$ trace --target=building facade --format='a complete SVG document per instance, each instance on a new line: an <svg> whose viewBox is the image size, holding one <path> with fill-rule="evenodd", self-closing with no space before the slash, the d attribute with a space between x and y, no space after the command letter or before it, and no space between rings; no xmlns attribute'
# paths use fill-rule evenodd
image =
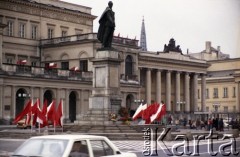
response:
<svg viewBox="0 0 240 157"><path fill-rule="evenodd" d="M34 101L39 98L42 104L44 100L47 100L49 105L52 100L56 100L57 105L62 98L64 106L64 117L67 122L73 122L77 120L81 120L89 110L89 99L92 95L93 83L93 67L92 60L95 58L97 50L101 45L96 38L97 34L93 32L93 20L97 17L91 14L91 8L59 1L57 0L44 0L40 1L28 0L4 0L0 2L0 96L0 119L12 120L23 108L26 101L31 98ZM207 61L195 58L189 55L184 55L178 52L158 52L142 51L138 44L138 40L118 37L114 37L113 42L113 47L119 51L119 57L122 61L120 65L120 90L121 106L126 107L130 110L135 110L142 101L148 103L164 101L167 106L167 112L174 117L194 117L194 112L199 111L206 111L206 81L207 71L210 65ZM199 101L197 93L201 88L200 99ZM198 85L200 80L201 86Z"/></svg>
<svg viewBox="0 0 240 157"><path fill-rule="evenodd" d="M217 116L225 118L229 117L230 118L239 118L239 103L240 105L239 98L239 78L240 62L240 58L231 59L228 54L224 54L220 49L220 46L213 48L210 41L206 41L206 49L199 53L195 53L189 54L193 57L206 60L209 65L210 65L207 70L206 81L206 92L205 90L206 107L205 111L211 115L215 117ZM198 92L198 108L200 108L201 100L202 102L201 93L203 92L201 88L201 82L199 79Z"/></svg>

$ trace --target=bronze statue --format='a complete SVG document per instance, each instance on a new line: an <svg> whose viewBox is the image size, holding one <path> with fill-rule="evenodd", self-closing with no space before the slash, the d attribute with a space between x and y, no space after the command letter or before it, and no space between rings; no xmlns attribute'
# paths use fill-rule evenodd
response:
<svg viewBox="0 0 240 157"><path fill-rule="evenodd" d="M175 46L175 40L172 38L171 38L168 45L165 44L164 47L163 53L164 51L165 53L170 51L177 52L181 53L182 55L182 49L181 51L180 45Z"/></svg>
<svg viewBox="0 0 240 157"><path fill-rule="evenodd" d="M113 1L109 1L108 6L104 11L100 18L99 23L100 24L99 27L97 36L98 40L102 43L102 48L111 48L112 44L113 35L115 28L115 19L114 14L115 14L112 10L113 3L111 2Z"/></svg>

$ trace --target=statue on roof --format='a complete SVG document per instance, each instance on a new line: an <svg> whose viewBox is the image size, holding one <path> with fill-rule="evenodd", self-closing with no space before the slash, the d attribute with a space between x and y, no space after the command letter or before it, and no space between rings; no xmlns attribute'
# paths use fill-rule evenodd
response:
<svg viewBox="0 0 240 157"><path fill-rule="evenodd" d="M169 41L168 45L166 45L165 43L163 52L166 52L164 53L172 51L174 52L178 52L182 54L182 49L181 51L180 45L175 46L177 45L175 45L175 41L172 37Z"/></svg>
<svg viewBox="0 0 240 157"><path fill-rule="evenodd" d="M100 18L99 23L100 24L99 27L98 31L97 38L102 44L102 48L110 48L112 47L112 43L113 35L115 28L115 14L112 9L113 4L112 1L109 1L108 4L108 6L104 11Z"/></svg>

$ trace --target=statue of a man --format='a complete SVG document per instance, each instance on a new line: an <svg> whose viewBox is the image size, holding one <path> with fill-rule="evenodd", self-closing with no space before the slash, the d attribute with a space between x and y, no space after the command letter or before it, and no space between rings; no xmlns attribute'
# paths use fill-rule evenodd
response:
<svg viewBox="0 0 240 157"><path fill-rule="evenodd" d="M113 3L111 2L113 1L109 1L108 6L104 11L100 18L99 23L100 24L99 27L97 36L98 40L102 43L102 48L111 48L112 43L113 35L115 28L115 14L112 10Z"/></svg>

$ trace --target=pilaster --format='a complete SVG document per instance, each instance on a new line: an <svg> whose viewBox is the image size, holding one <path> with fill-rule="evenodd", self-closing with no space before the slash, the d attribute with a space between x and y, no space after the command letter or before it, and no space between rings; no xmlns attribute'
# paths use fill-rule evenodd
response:
<svg viewBox="0 0 240 157"><path fill-rule="evenodd" d="M240 82L237 82L236 87L236 112L240 113Z"/></svg>
<svg viewBox="0 0 240 157"><path fill-rule="evenodd" d="M3 87L4 89L3 85L0 84L0 119L3 118L4 107L3 104Z"/></svg>
<svg viewBox="0 0 240 157"><path fill-rule="evenodd" d="M69 89L65 89L65 102L63 106L64 108L64 112L63 110L64 114L64 119L69 120Z"/></svg>
<svg viewBox="0 0 240 157"><path fill-rule="evenodd" d="M7 25L0 23L0 70L2 69L3 57L2 59L3 56L3 52L2 51L3 47L2 49L3 45L3 30Z"/></svg>
<svg viewBox="0 0 240 157"><path fill-rule="evenodd" d="M16 104L16 87L14 86L12 86L12 90L11 93L12 97L10 98L12 98L11 103L12 101L11 108L11 112L10 115L11 113L11 118L14 118L15 116L16 110L16 106L15 108Z"/></svg>

